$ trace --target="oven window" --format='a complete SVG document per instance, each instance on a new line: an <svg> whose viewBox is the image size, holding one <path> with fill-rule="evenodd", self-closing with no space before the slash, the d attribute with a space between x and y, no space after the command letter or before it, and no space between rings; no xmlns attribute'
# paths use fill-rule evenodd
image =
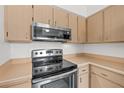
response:
<svg viewBox="0 0 124 93"><path fill-rule="evenodd" d="M71 88L72 86L71 82L72 84L72 76L69 77L66 77L55 81L39 86L42 88Z"/></svg>

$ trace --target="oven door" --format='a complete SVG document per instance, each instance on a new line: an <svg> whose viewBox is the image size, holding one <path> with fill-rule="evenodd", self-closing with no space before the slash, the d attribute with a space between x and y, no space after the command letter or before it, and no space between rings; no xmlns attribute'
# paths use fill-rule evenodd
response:
<svg viewBox="0 0 124 93"><path fill-rule="evenodd" d="M48 78L43 79L39 80L41 79L35 81L33 81L37 83L33 83L33 86L32 84L33 88L76 88L77 86L77 69L72 71L71 71L58 75L53 76Z"/></svg>

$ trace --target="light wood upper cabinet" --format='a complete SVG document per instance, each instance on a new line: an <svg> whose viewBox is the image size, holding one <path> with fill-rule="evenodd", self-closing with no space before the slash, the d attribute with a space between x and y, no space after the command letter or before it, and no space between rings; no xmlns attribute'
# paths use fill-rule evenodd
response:
<svg viewBox="0 0 124 93"><path fill-rule="evenodd" d="M103 24L104 26L103 21L103 11L101 11L97 13L96 14L89 17L88 16L87 23L87 41L92 43L95 42L103 42Z"/></svg>
<svg viewBox="0 0 124 93"><path fill-rule="evenodd" d="M104 33L105 31L104 36L104 40L105 42L120 41L124 41L124 6L120 5L121 6L118 5L116 6L112 6L104 10L104 24L105 22L104 26L105 30Z"/></svg>
<svg viewBox="0 0 124 93"><path fill-rule="evenodd" d="M86 19L84 17L80 16L79 15L77 20L78 22L77 27L78 25L77 30L78 28L77 32L78 30L78 42L81 43L85 43L86 41Z"/></svg>
<svg viewBox="0 0 124 93"><path fill-rule="evenodd" d="M33 10L34 8L33 12L34 10L34 22L44 23L52 25L53 23L53 7L52 6L44 5L34 5Z"/></svg>
<svg viewBox="0 0 124 93"><path fill-rule="evenodd" d="M11 6L5 6L4 11L5 9L4 14L5 21L4 19L5 33L5 39L8 41L12 41L21 42L19 41L24 42L30 42L31 40L31 32L32 16L32 6L29 5L25 6L24 5L22 6L23 5L13 6L9 5Z"/></svg>
<svg viewBox="0 0 124 93"><path fill-rule="evenodd" d="M71 28L71 41L69 42L73 43L77 43L78 41L78 39L77 34L78 36L77 27L77 15L70 13L69 16L69 28Z"/></svg>
<svg viewBox="0 0 124 93"><path fill-rule="evenodd" d="M52 25L63 27L68 27L68 20L69 22L68 17L68 12L60 8L56 7L54 7L54 24Z"/></svg>

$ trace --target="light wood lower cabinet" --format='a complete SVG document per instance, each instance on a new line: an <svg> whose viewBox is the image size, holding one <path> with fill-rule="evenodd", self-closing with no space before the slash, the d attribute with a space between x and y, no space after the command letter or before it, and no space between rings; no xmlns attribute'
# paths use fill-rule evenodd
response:
<svg viewBox="0 0 124 93"><path fill-rule="evenodd" d="M91 88L122 88L120 86L110 81L99 76L95 74L91 74Z"/></svg>
<svg viewBox="0 0 124 93"><path fill-rule="evenodd" d="M88 88L89 86L89 65L85 65L87 66L83 66L79 67L78 74L78 88Z"/></svg>
<svg viewBox="0 0 124 93"><path fill-rule="evenodd" d="M31 88L32 86L31 81L26 81L28 82L24 82L19 84L17 84L7 87L10 88Z"/></svg>
<svg viewBox="0 0 124 93"><path fill-rule="evenodd" d="M107 70L106 69L91 65L91 74L90 72L91 76L91 89L92 87L95 88L93 87L106 88L111 88L120 87L124 87L124 75L119 74L111 71Z"/></svg>
<svg viewBox="0 0 124 93"><path fill-rule="evenodd" d="M89 73L85 73L81 75L80 75L78 79L78 88L88 88L89 86Z"/></svg>

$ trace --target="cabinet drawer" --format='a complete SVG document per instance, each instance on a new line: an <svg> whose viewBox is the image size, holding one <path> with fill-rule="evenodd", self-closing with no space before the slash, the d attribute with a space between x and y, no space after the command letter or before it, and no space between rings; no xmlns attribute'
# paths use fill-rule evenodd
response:
<svg viewBox="0 0 124 93"><path fill-rule="evenodd" d="M89 65L87 65L79 67L79 75L83 74L84 73L89 72Z"/></svg>
<svg viewBox="0 0 124 93"><path fill-rule="evenodd" d="M26 80L28 79L24 80L17 80L9 82L6 83L1 85L0 88L9 88L14 87L12 88L16 87L16 86L21 88L21 86L27 88L27 87L31 87L31 80Z"/></svg>
<svg viewBox="0 0 124 93"><path fill-rule="evenodd" d="M19 84L8 87L9 88L31 88L31 81L29 81Z"/></svg>
<svg viewBox="0 0 124 93"><path fill-rule="evenodd" d="M91 76L91 88L123 88L117 84L114 83L106 79L102 78L102 77L92 73Z"/></svg>
<svg viewBox="0 0 124 93"><path fill-rule="evenodd" d="M95 66L91 66L91 72L96 74L100 76L113 82L120 85L120 86L124 87L124 75L119 74L105 69Z"/></svg>

